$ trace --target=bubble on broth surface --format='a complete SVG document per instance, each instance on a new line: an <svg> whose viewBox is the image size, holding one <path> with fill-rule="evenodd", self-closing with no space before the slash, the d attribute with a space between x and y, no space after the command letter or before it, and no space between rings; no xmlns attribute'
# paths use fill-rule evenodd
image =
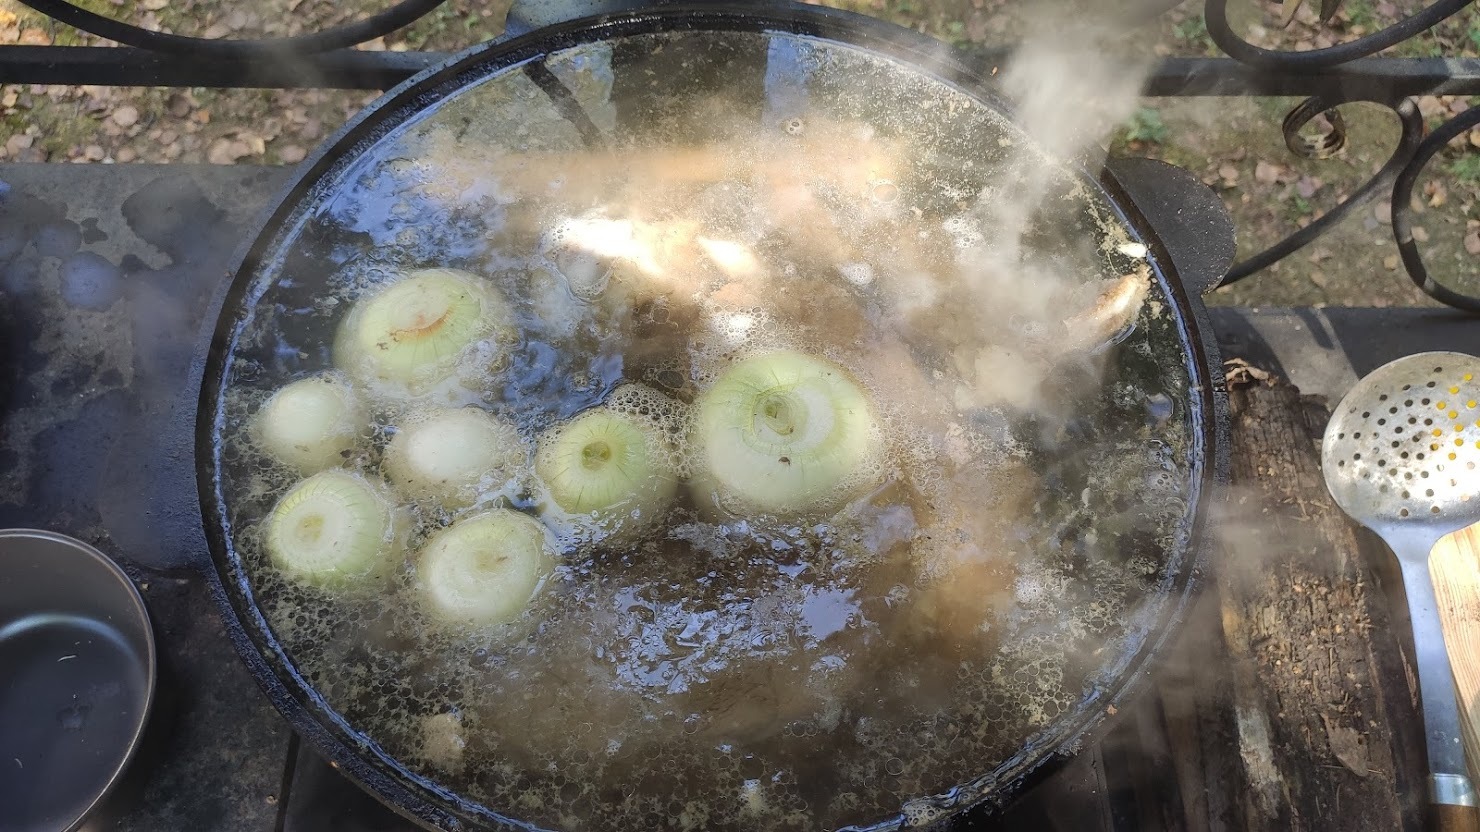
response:
<svg viewBox="0 0 1480 832"><path fill-rule="evenodd" d="M383 140L301 227L247 326L228 380L223 476L232 534L265 615L295 667L352 726L413 771L492 809L551 829L816 829L875 822L904 812L911 825L932 822L942 809L926 800L1003 765L1051 721L1080 707L1104 657L1139 636L1125 622L1158 599L1154 585L1187 520L1188 384L1172 322L1149 314L1096 368L1068 368L1043 384L1041 414L958 397L981 348L1022 336L982 325L979 308L999 300L954 280L965 250L991 243L991 230L960 204L980 194L1003 150L969 137L1012 135L998 115L889 61L782 35L713 35L714 52L695 51L676 36L642 36L553 56L551 67L621 150L583 150L580 134L522 72L476 84ZM405 268L463 267L492 282L511 303L519 339L479 358L483 374L461 397L517 427L524 440L599 404L649 420L675 441L670 461L685 479L702 473L704 461L684 446L690 402L736 359L786 348L824 357L854 375L877 409L880 455L853 479L843 508L815 515L714 517L682 494L658 527L636 542L565 550L542 595L513 623L481 630L438 627L421 615L413 598L416 547L458 516L425 504L412 509L418 527L381 592L338 595L294 584L269 564L253 528L298 477L264 457L239 429L273 389L329 366L325 345L353 300ZM1038 241L1098 279L1126 273L1125 236L1112 217L1090 206ZM801 117L736 115L725 74L784 56L806 82L809 105ZM413 405L383 397L350 468L376 478L388 428ZM661 68L676 60L711 93L671 101ZM594 218L627 223L615 249L593 243ZM516 482L498 500L532 514L538 497ZM551 236L570 218L585 218L586 235Z"/></svg>

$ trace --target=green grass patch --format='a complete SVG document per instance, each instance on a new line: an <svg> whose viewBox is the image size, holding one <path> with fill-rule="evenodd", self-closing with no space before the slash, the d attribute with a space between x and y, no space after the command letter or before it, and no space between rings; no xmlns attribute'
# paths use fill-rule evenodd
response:
<svg viewBox="0 0 1480 832"><path fill-rule="evenodd" d="M1218 50L1208 32L1204 18L1200 13L1172 26L1171 33L1173 37L1194 52L1206 55L1216 54Z"/></svg>
<svg viewBox="0 0 1480 832"><path fill-rule="evenodd" d="M1349 22L1353 26L1363 26L1369 33L1382 27L1369 0L1348 0L1346 7Z"/></svg>
<svg viewBox="0 0 1480 832"><path fill-rule="evenodd" d="M1467 153L1450 162L1447 166L1449 173L1461 182L1472 183L1480 183L1480 153Z"/></svg>
<svg viewBox="0 0 1480 832"><path fill-rule="evenodd" d="M1138 142L1156 144L1161 144L1169 138L1169 131L1162 118L1159 110L1149 107L1142 107L1137 110L1122 130L1122 139L1127 142Z"/></svg>

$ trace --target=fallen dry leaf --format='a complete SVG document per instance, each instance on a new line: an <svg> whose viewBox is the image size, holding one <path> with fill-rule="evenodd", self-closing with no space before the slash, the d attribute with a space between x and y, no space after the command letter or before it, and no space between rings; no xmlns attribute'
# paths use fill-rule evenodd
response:
<svg viewBox="0 0 1480 832"><path fill-rule="evenodd" d="M139 112L133 105L124 105L113 112L111 118L119 127L126 128L130 127L137 123L139 119Z"/></svg>
<svg viewBox="0 0 1480 832"><path fill-rule="evenodd" d="M1423 226L1413 226L1411 230L1412 236L1415 241L1422 243L1428 242L1429 238L1429 234Z"/></svg>
<svg viewBox="0 0 1480 832"><path fill-rule="evenodd" d="M286 164L295 164L302 161L306 156L306 152L303 147L296 145L287 145L280 149L278 153L280 160Z"/></svg>
<svg viewBox="0 0 1480 832"><path fill-rule="evenodd" d="M1231 358L1224 362L1226 383L1231 386L1240 386L1258 382L1270 383L1271 374L1267 371L1251 365L1247 360L1240 358Z"/></svg>
<svg viewBox="0 0 1480 832"><path fill-rule="evenodd" d="M1480 256L1480 228L1471 228L1466 234L1464 241L1464 246L1467 252L1473 256Z"/></svg>
<svg viewBox="0 0 1480 832"><path fill-rule="evenodd" d="M238 131L237 136L238 141L242 143L249 149L252 154L259 155L265 152L265 140L260 136L248 131Z"/></svg>
<svg viewBox="0 0 1480 832"><path fill-rule="evenodd" d="M1328 279L1324 273L1319 271L1313 271L1308 276L1311 282L1318 287L1325 288L1328 284Z"/></svg>
<svg viewBox="0 0 1480 832"><path fill-rule="evenodd" d="M1261 183L1266 184L1274 184L1280 177L1282 167L1262 160L1256 161L1255 174L1255 179Z"/></svg>
<svg viewBox="0 0 1480 832"><path fill-rule="evenodd" d="M250 147L244 142L223 137L212 143L207 152L207 160L212 164L231 164L251 153Z"/></svg>
<svg viewBox="0 0 1480 832"><path fill-rule="evenodd" d="M1385 225L1390 225L1392 221L1391 210L1392 212L1391 204L1385 201L1381 201L1376 204L1373 209L1373 216L1381 223Z"/></svg>
<svg viewBox="0 0 1480 832"><path fill-rule="evenodd" d="M1436 208L1441 207L1446 204L1448 197L1448 193L1447 186L1440 180L1431 180L1424 186L1424 193L1428 198L1428 206Z"/></svg>
<svg viewBox="0 0 1480 832"><path fill-rule="evenodd" d="M1237 182L1239 177L1239 171L1233 164L1224 164L1219 167L1218 172L1220 178L1229 184L1233 184Z"/></svg>
<svg viewBox="0 0 1480 832"><path fill-rule="evenodd" d="M1309 199L1325 184L1320 179L1310 176L1303 176L1296 182L1296 191L1302 198Z"/></svg>
<svg viewBox="0 0 1480 832"><path fill-rule="evenodd" d="M1400 259L1398 255L1389 255L1383 259L1383 264L1386 269L1390 271L1395 271L1398 267Z"/></svg>
<svg viewBox="0 0 1480 832"><path fill-rule="evenodd" d="M170 0L144 0L139 4L143 9L151 11L159 11L168 7Z"/></svg>

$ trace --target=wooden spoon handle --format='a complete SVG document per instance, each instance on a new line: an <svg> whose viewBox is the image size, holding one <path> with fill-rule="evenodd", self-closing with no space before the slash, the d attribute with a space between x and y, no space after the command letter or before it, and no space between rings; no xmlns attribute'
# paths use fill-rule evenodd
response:
<svg viewBox="0 0 1480 832"><path fill-rule="evenodd" d="M1480 811L1474 807L1447 805L1435 805L1431 807L1432 817L1431 829L1435 832L1480 832Z"/></svg>
<svg viewBox="0 0 1480 832"><path fill-rule="evenodd" d="M1429 564L1460 707L1461 730L1472 782L1480 783L1480 694L1480 523L1441 539L1432 551Z"/></svg>

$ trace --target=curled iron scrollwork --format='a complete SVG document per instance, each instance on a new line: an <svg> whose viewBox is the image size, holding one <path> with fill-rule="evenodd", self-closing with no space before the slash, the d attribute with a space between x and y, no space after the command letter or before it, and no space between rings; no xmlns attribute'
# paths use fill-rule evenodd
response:
<svg viewBox="0 0 1480 832"><path fill-rule="evenodd" d="M1381 30L1346 43L1305 51L1270 50L1251 44L1232 30L1227 17L1227 0L1206 0L1205 21L1208 33L1216 45L1229 56L1243 63L1264 68L1298 71L1327 68L1372 55L1420 34L1462 10L1474 0L1438 0L1420 11Z"/></svg>
<svg viewBox="0 0 1480 832"><path fill-rule="evenodd" d="M1266 249L1233 265L1221 285L1227 285L1246 278L1308 245L1356 209L1377 199L1390 187L1420 147L1423 135L1423 121L1415 100L1407 98L1394 102L1376 98L1355 98L1341 102L1321 95L1304 100L1287 115L1282 125L1286 146L1295 154L1307 158L1324 158L1335 153L1345 141L1344 126L1338 115L1333 121L1332 144L1312 147L1299 131L1318 116L1335 110L1338 105L1365 101L1390 107L1399 119L1400 133L1395 148L1386 163L1351 196L1311 223Z"/></svg>
<svg viewBox="0 0 1480 832"><path fill-rule="evenodd" d="M88 33L124 45L157 52L198 57L237 58L282 58L297 55L310 55L353 46L391 33L411 24L443 4L447 0L402 0L384 11L360 20L301 36L263 39L217 39L193 37L152 31L97 14L65 0L18 0L23 4L53 19Z"/></svg>
<svg viewBox="0 0 1480 832"><path fill-rule="evenodd" d="M1401 129L1390 158L1347 199L1293 234L1232 267L1222 283L1243 280L1308 245L1353 212L1390 192L1394 232L1401 258L1411 280L1433 298L1460 309L1480 313L1480 300L1441 284L1429 274L1412 235L1412 190L1424 167L1447 142L1480 123L1480 107L1458 114L1425 141L1423 120L1414 98L1423 94L1480 95L1480 61L1456 58L1368 58L1384 49L1421 35L1469 6L1472 0L1440 0L1381 30L1338 45L1296 52L1260 48L1233 31L1228 19L1228 0L1205 0L1203 19L1211 39L1228 57L1169 58L1158 64L1148 85L1148 95L1295 95L1308 96L1286 116L1281 128L1286 147L1298 158L1330 158L1346 145L1347 131L1339 107L1358 102L1376 103L1395 112ZM446 0L399 0L383 11L327 30L284 38L221 40L154 32L100 15L76 5L76 0L20 0L21 3L64 24L125 46L122 48L0 46L0 83L293 87L304 85L383 90L445 57L435 53L366 52L347 48L396 32L430 13ZM516 3L510 13L511 29L522 4L550 17L664 0L540 0L539 3ZM1127 14L1144 24L1177 5L1175 0L1127 0ZM1320 0L1319 17L1324 23L1338 12L1339 0ZM1325 115L1329 129L1315 137L1305 132L1319 116ZM1286 0L1283 6L1287 21L1304 1Z"/></svg>
<svg viewBox="0 0 1480 832"><path fill-rule="evenodd" d="M1412 217L1413 213L1412 200L1414 185L1429 161L1452 140L1463 135L1480 124L1480 107L1463 111L1437 129L1422 142L1396 178L1391 198L1393 232L1405 270L1416 286L1431 297L1447 305L1480 315L1480 297L1456 291L1438 282L1428 271L1413 235Z"/></svg>
<svg viewBox="0 0 1480 832"><path fill-rule="evenodd" d="M1412 233L1412 193L1415 182L1429 160L1450 141L1480 123L1480 109L1462 111L1425 140L1423 119L1414 99L1365 95L1338 98L1330 93L1307 98L1287 115L1281 128L1288 150L1302 158L1327 158L1339 151L1347 139L1337 106L1363 100L1387 106L1398 115L1401 131L1393 152L1385 164L1349 198L1318 219L1270 247L1234 265L1222 283L1226 285L1246 278L1309 244L1356 209L1377 199L1386 190L1390 193L1393 232L1406 273L1422 291L1445 305L1480 314L1480 298L1458 292L1438 282L1427 270ZM1381 30L1346 43L1305 51L1281 51L1257 47L1233 32L1227 17L1227 0L1205 0L1205 21L1210 38L1232 59L1260 70L1299 73L1342 72L1342 66L1422 34L1470 5L1473 0L1437 0L1420 11ZM1313 142L1300 131L1321 114L1327 114L1332 129ZM1323 21L1335 10L1323 5Z"/></svg>

